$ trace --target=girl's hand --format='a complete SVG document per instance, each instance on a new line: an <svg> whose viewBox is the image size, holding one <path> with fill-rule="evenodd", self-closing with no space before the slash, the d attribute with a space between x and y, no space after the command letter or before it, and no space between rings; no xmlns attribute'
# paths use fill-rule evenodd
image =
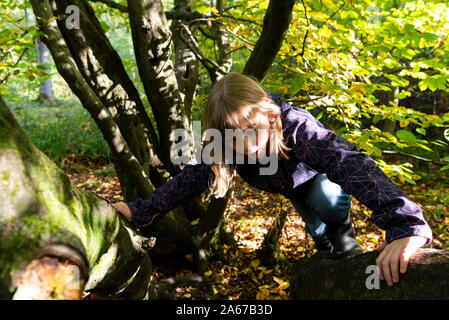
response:
<svg viewBox="0 0 449 320"><path fill-rule="evenodd" d="M125 219L131 222L132 215L130 210L126 203L124 202L115 202L117 203L112 203L112 206L121 214L125 217Z"/></svg>
<svg viewBox="0 0 449 320"><path fill-rule="evenodd" d="M376 264L379 270L379 275L381 280L385 280L389 286L399 282L399 277L398 268L402 274L406 272L408 262L411 256L415 251L426 243L427 237L417 236L408 237L399 239L393 241L389 244L385 241L376 249L380 254L376 260Z"/></svg>

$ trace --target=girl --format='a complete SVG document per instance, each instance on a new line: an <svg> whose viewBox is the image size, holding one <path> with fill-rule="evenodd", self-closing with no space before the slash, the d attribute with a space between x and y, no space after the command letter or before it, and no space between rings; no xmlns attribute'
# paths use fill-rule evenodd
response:
<svg viewBox="0 0 449 320"><path fill-rule="evenodd" d="M215 197L223 197L229 189L235 171L252 186L269 192L282 194L289 199L306 224L306 230L314 240L318 249L327 252L331 258L349 257L362 252L354 236L349 211L351 204L349 194L372 210L372 220L380 228L386 230L386 241L379 246L380 254L376 261L380 278L390 286L399 281L398 271L404 273L411 254L423 245L431 243L432 233L422 214L420 207L415 203L381 171L372 158L358 151L354 145L324 126L306 110L294 107L282 100L280 96L264 88L255 78L232 71L215 83L206 103L205 118L206 129L215 128L224 134L225 129L257 129L256 139L245 139L244 150L245 162L241 164L221 162L207 164L202 158L199 164L185 166L182 172L144 199L139 198L132 202L114 204L116 208L137 228L146 226L156 222L168 212L212 186ZM264 167L258 160L257 156L266 152L271 155L275 153L278 164L277 171L269 175L260 175L260 169ZM275 132L273 139L269 139L270 132ZM256 157L256 163L247 160Z"/></svg>

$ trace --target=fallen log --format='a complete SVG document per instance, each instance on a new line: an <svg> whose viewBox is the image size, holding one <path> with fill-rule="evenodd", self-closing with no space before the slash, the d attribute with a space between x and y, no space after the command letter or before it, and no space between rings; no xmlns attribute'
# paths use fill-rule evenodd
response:
<svg viewBox="0 0 449 320"><path fill-rule="evenodd" d="M411 300L417 299L434 300L449 299L449 250L419 249L412 255L405 274L400 274L399 282L390 287L382 280L378 278L376 263L378 252L369 252L342 260L319 259L314 257L302 260L296 263L292 270L292 275L290 281L290 298L300 300L305 299L366 300L394 300L398 299Z"/></svg>

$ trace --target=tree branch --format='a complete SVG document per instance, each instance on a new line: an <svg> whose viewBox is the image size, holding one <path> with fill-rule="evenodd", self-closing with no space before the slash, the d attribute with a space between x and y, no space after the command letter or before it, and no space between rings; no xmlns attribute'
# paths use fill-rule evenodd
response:
<svg viewBox="0 0 449 320"><path fill-rule="evenodd" d="M253 51L244 68L243 73L249 75L255 76L257 79L262 80L273 62L280 48L291 21L293 8L295 1L293 0L284 0L282 1L270 0L264 19L264 22L262 32L255 46Z"/></svg>
<svg viewBox="0 0 449 320"><path fill-rule="evenodd" d="M26 52L28 51L28 48L25 48L20 55L15 63L9 68L15 68L21 60ZM0 79L0 84L1 84L7 81L7 80L11 74L9 71L6 76L1 80Z"/></svg>
<svg viewBox="0 0 449 320"><path fill-rule="evenodd" d="M385 154L399 154L419 160L427 162L430 162L439 165L445 165L449 164L449 163L441 162L426 158L415 155L414 155L399 151L386 150L382 150L382 153Z"/></svg>
<svg viewBox="0 0 449 320"><path fill-rule="evenodd" d="M215 80L217 72L223 75L227 73L224 69L223 71L220 66L214 61L204 56L199 49L198 44L188 28L183 23L178 30L180 39L184 42L195 55L200 62L201 62L208 72L211 78ZM181 28L185 29L185 33L190 37L186 40L181 33ZM214 82L214 80L211 81Z"/></svg>

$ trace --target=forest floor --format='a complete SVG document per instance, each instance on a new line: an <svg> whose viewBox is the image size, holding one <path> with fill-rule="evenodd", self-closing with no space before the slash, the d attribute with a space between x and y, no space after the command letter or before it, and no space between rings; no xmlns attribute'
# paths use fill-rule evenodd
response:
<svg viewBox="0 0 449 320"><path fill-rule="evenodd" d="M260 264L255 252L260 246L266 233L280 209L280 196L254 189L238 176L232 198L229 203L225 215L226 222L239 240L237 251L224 246L224 251L227 261L213 261L205 275L212 277L213 282L206 285L186 285L176 288L174 298L183 299L287 299L289 294L289 268L294 262L311 255L316 251L311 237L306 235L303 221L286 198L282 202L283 210L289 210L279 243L281 252L288 262L284 266L265 267ZM423 208L425 217L434 232L433 248L449 248L449 180L429 176L414 185L409 184L399 185L409 196ZM111 201L123 201L120 186L113 165L96 163L82 164L73 159L68 158L59 164L66 172L76 186L94 193ZM370 217L370 211L352 196L352 215L356 237L364 252L371 251L384 240L385 233L373 224ZM173 277L189 277L193 275L191 271L185 270L174 274L156 266L151 276L152 281L163 281ZM190 255L185 259L191 259Z"/></svg>

